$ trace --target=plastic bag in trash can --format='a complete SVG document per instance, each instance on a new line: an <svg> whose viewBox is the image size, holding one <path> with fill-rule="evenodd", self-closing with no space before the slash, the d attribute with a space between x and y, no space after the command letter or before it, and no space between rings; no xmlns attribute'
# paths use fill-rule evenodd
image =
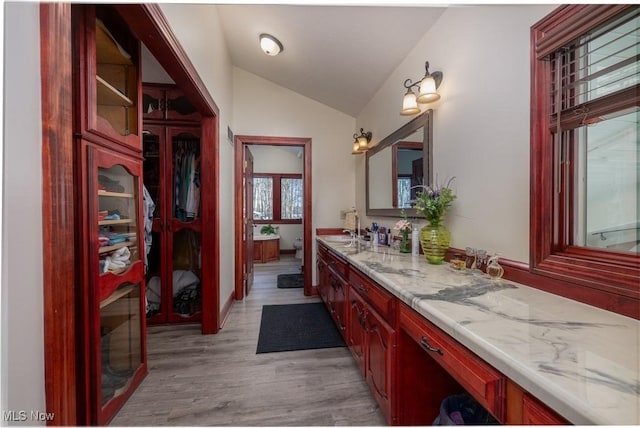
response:
<svg viewBox="0 0 640 428"><path fill-rule="evenodd" d="M468 394L451 395L444 399L440 406L439 414L434 421L432 425L493 425L498 423L487 410Z"/></svg>

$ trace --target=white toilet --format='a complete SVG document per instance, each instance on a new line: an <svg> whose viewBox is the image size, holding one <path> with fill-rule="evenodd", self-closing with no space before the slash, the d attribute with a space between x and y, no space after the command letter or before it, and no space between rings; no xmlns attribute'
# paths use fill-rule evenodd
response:
<svg viewBox="0 0 640 428"><path fill-rule="evenodd" d="M303 242L302 238L299 237L294 240L293 245L294 249L296 250L295 257L297 259L302 259L303 257Z"/></svg>

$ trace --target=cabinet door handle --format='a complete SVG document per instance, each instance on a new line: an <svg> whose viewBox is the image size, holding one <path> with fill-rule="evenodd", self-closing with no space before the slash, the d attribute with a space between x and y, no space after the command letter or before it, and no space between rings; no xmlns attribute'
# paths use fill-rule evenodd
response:
<svg viewBox="0 0 640 428"><path fill-rule="evenodd" d="M365 328L366 312L358 310L358 320L360 325L364 330Z"/></svg>
<svg viewBox="0 0 640 428"><path fill-rule="evenodd" d="M429 344L428 340L425 336L421 336L421 344L426 350L437 353L441 355L444 355L443 351L439 348L433 347L433 346Z"/></svg>
<svg viewBox="0 0 640 428"><path fill-rule="evenodd" d="M365 294L368 293L368 288L365 287L361 285L358 285L357 288L360 292L365 293Z"/></svg>

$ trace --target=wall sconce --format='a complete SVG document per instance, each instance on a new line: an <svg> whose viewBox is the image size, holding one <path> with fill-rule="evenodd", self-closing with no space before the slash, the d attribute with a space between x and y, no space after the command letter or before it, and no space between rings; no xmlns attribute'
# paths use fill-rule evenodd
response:
<svg viewBox="0 0 640 428"><path fill-rule="evenodd" d="M360 134L355 133L353 136L354 140L352 154L361 154L366 152L369 148L369 143L372 137L372 132L364 132L363 128L360 129Z"/></svg>
<svg viewBox="0 0 640 428"><path fill-rule="evenodd" d="M437 91L437 89L440 85L443 78L443 73L438 71L433 73L429 73L429 62L425 61L425 68L426 72L422 80L414 83L409 79L405 80L404 86L408 91L404 94L402 109L400 113L402 115L413 115L420 112L420 108L418 107L418 103L424 104L436 101L441 98ZM419 92L417 96L413 90L414 85L419 87Z"/></svg>
<svg viewBox="0 0 640 428"><path fill-rule="evenodd" d="M261 49L262 49L264 53L270 56L275 56L279 54L283 50L283 46L279 40L273 36L269 34L263 33L259 37Z"/></svg>

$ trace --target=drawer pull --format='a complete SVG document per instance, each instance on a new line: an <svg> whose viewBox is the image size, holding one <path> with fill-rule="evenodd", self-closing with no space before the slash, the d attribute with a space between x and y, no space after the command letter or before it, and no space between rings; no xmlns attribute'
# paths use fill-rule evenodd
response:
<svg viewBox="0 0 640 428"><path fill-rule="evenodd" d="M361 292L366 294L369 291L368 288L365 287L361 285L360 285L356 287L358 288L357 289Z"/></svg>
<svg viewBox="0 0 640 428"><path fill-rule="evenodd" d="M363 311L358 310L358 321L361 327L364 329L366 328L365 325L365 321L367 317L367 314Z"/></svg>
<svg viewBox="0 0 640 428"><path fill-rule="evenodd" d="M444 355L443 351L439 348L434 347L430 345L426 337L422 335L421 340L421 344L426 350L440 354L440 355Z"/></svg>

